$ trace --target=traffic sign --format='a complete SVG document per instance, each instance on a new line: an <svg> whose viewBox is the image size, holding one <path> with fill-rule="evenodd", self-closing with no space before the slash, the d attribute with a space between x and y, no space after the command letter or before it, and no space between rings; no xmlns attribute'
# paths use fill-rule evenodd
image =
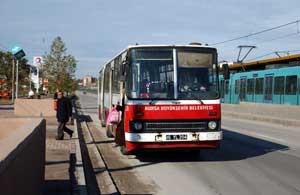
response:
<svg viewBox="0 0 300 195"><path fill-rule="evenodd" d="M43 57L39 56L34 56L33 59L33 65L37 67L40 67L43 63Z"/></svg>

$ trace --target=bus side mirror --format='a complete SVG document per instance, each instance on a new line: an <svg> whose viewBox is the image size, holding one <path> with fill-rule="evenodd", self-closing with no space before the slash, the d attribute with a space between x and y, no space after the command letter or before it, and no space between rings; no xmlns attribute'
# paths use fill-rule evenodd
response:
<svg viewBox="0 0 300 195"><path fill-rule="evenodd" d="M222 67L224 80L226 80L230 79L230 75L229 68L228 64L223 64Z"/></svg>

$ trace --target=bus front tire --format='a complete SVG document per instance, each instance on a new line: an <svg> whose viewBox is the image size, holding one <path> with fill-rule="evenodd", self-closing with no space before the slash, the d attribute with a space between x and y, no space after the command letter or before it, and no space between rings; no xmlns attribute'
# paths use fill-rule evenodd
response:
<svg viewBox="0 0 300 195"><path fill-rule="evenodd" d="M129 155L132 153L130 152L126 149L126 146L120 146L120 150L123 155Z"/></svg>

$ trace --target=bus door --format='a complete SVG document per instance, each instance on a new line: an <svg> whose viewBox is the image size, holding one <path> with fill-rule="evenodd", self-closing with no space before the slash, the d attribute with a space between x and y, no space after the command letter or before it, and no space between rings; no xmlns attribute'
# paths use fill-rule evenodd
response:
<svg viewBox="0 0 300 195"><path fill-rule="evenodd" d="M246 101L246 85L247 77L241 77L240 82L240 94L239 99L240 97L240 102L242 101Z"/></svg>
<svg viewBox="0 0 300 195"><path fill-rule="evenodd" d="M267 103L272 103L273 101L273 81L274 75L272 74L268 74L266 75L265 76L265 83L264 87L265 85L264 92L264 102Z"/></svg>

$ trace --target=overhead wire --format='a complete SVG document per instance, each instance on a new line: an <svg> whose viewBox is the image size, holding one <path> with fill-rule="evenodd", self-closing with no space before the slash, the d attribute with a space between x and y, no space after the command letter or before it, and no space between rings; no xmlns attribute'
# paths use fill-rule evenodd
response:
<svg viewBox="0 0 300 195"><path fill-rule="evenodd" d="M270 28L260 31L253 33L251 33L247 35L242 36L227 40L223 41L210 44L207 44L211 46L216 45L222 44L234 41L241 39L250 37L256 35L264 33L270 31L281 28L287 26L294 24L297 24L298 26L298 32L299 30L299 22L300 20L296 20L296 21L291 22L277 26Z"/></svg>
<svg viewBox="0 0 300 195"><path fill-rule="evenodd" d="M281 36L268 40L257 43L254 45L259 45L264 43L271 42L277 40L286 38L291 37L297 35L299 35L300 32L297 31L296 33L291 33Z"/></svg>

